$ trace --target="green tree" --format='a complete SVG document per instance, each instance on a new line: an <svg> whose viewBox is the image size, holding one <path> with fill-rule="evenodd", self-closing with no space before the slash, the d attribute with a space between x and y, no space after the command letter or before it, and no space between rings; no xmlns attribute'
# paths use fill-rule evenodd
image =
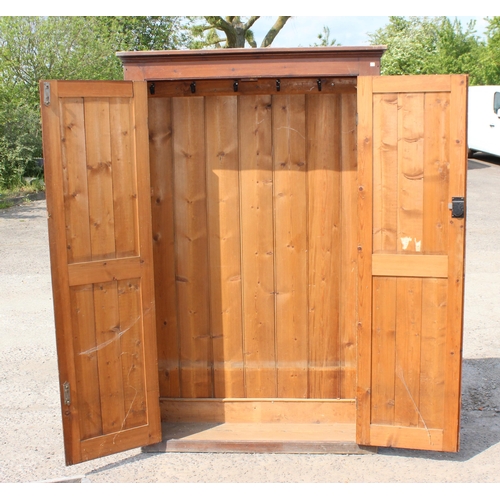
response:
<svg viewBox="0 0 500 500"><path fill-rule="evenodd" d="M330 31L329 27L325 26L324 25L322 32L323 33L318 34L317 37L319 41L319 43L314 43L313 46L340 46L341 44L336 42L335 38L330 39Z"/></svg>
<svg viewBox="0 0 500 500"><path fill-rule="evenodd" d="M486 30L486 49L481 60L481 66L483 69L483 78L485 84L494 85L500 85L500 16L496 16L491 18L485 18L488 24Z"/></svg>
<svg viewBox="0 0 500 500"><path fill-rule="evenodd" d="M446 17L411 17L407 18L392 16L388 25L369 35L370 43L380 45L387 45L387 50L381 61L381 73L389 75L402 74L452 74L465 73L470 75L471 84L479 84L483 82L484 78L480 63L485 51L485 45L476 34L474 21L470 22L464 29L458 20L451 21Z"/></svg>
<svg viewBox="0 0 500 500"><path fill-rule="evenodd" d="M39 81L45 79L123 79L123 69L114 52L124 50L169 49L189 46L191 38L189 19L178 17L123 17L0 17L0 187L11 187L20 181L23 174L32 175L36 173L37 163L35 159L42 156L39 108Z"/></svg>
<svg viewBox="0 0 500 500"><path fill-rule="evenodd" d="M254 24L261 16L242 17L240 16L205 16L203 24L198 24L194 26L193 33L198 36L197 47L234 48L244 48L246 43L253 48L257 47L253 32L251 28ZM269 47L291 16L279 16L262 41L261 47ZM224 35L218 35L221 31Z"/></svg>

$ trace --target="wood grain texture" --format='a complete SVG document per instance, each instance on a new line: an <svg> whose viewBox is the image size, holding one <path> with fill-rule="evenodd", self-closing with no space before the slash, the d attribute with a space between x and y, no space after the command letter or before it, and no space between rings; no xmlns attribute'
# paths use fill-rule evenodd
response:
<svg viewBox="0 0 500 500"><path fill-rule="evenodd" d="M115 218L114 225L116 257L138 256L139 252L138 229L137 188L134 167L133 149L131 123L133 123L131 115L133 111L130 106L130 99L122 98L111 98L109 108L109 118L112 125L110 139L113 192L113 212L120 215Z"/></svg>
<svg viewBox="0 0 500 500"><path fill-rule="evenodd" d="M427 255L379 253L373 255L372 262L374 276L438 277L447 277L448 273L448 255Z"/></svg>
<svg viewBox="0 0 500 500"><path fill-rule="evenodd" d="M397 240L397 253L417 253L421 251L423 232L423 203L424 151L424 95L415 93L409 94L401 93L398 97L398 157Z"/></svg>
<svg viewBox="0 0 500 500"><path fill-rule="evenodd" d="M273 96L272 109L274 164L275 274L276 314L276 347L277 357L278 397L308 397L308 335L307 238L306 128L305 105L305 95L293 96Z"/></svg>
<svg viewBox="0 0 500 500"><path fill-rule="evenodd" d="M308 148L307 154L308 170L308 220L309 242L308 240L309 268L309 398L334 398L340 396L340 341L339 328L340 266L341 256L340 233L341 218L340 137L340 99L336 96L307 96L307 126Z"/></svg>
<svg viewBox="0 0 500 500"><path fill-rule="evenodd" d="M147 453L170 452L228 452L251 453L314 453L361 454L376 453L376 448L358 446L355 442L355 428L353 424L261 424L246 424L172 423L164 423L162 427L164 439L161 443L143 448L142 451Z"/></svg>
<svg viewBox="0 0 500 500"><path fill-rule="evenodd" d="M368 345L367 334L360 336L358 352L372 347L372 388L365 401L371 400L370 412L364 408L365 403L358 397L358 439L369 435L366 444L446 451L457 451L460 401L460 357L463 307L464 220L452 219L447 204L455 192L465 193L465 115L466 77L436 78L375 78L373 88L383 94L374 94L370 101L365 99L367 109L379 115L372 120L374 147L361 152L363 145L370 142L370 128L365 118L360 126L360 132L366 128L366 135L360 136L360 176L364 177L364 164L373 165L373 251L370 273L373 279L372 345ZM360 272L359 305L360 324L366 312L362 302L370 293L370 285L361 286L364 279ZM393 213L394 185L397 192L397 224L384 222L384 217ZM397 228L396 249L383 234L384 226ZM397 175L397 183L388 186L384 179L384 170ZM358 380L369 380L362 367L358 365ZM438 89L447 79L451 87ZM396 113L391 103L398 103ZM404 85L397 93L398 82Z"/></svg>
<svg viewBox="0 0 500 500"><path fill-rule="evenodd" d="M134 94L132 119L134 124L135 134L134 162L136 167L137 191L138 201L137 205L138 217L139 249L144 265L141 277L141 307L143 327L143 341L145 358L143 375L145 381L146 401L148 417L146 426L138 427L148 434L142 438L154 443L161 439L161 427L159 405L158 367L155 322L153 249L151 237L152 233L151 224L152 219L150 201L151 188L149 166L149 157L147 87L143 82L133 82L133 88Z"/></svg>
<svg viewBox="0 0 500 500"><path fill-rule="evenodd" d="M175 276L176 261L175 250L174 206L174 182L172 132L172 101L169 97L168 98L148 99L148 118L151 182L151 203L153 242L153 252L155 279L155 297L158 356L158 370L160 393L162 397L180 397L179 340L177 305L177 290Z"/></svg>
<svg viewBox="0 0 500 500"><path fill-rule="evenodd" d="M291 95L322 94L356 94L356 78L321 78L321 89L319 91L318 78L288 78L280 80L280 89L278 90L276 84L276 78L259 78L233 79L196 80L196 96L226 96L255 95ZM188 97L192 96L191 81L187 80L175 80L171 81L155 81L155 93L149 98L152 100L165 97L180 96ZM235 82L238 86L235 92Z"/></svg>
<svg viewBox="0 0 500 500"><path fill-rule="evenodd" d="M243 355L243 331L240 206L238 111L237 96L217 97L205 98L207 182L207 198L209 245L211 331L213 347L213 373L214 397L243 397L245 393Z"/></svg>
<svg viewBox="0 0 500 500"><path fill-rule="evenodd" d="M423 237L421 250L423 253L442 254L447 253L448 213L448 199L450 156L449 150L450 146L450 99L449 94L441 93L427 93L425 97L425 108L424 137L425 144L424 171L423 214Z"/></svg>
<svg viewBox="0 0 500 500"><path fill-rule="evenodd" d="M274 256L273 197L273 177L271 127L271 96L241 96L239 103L240 164L242 251L244 353L246 393L246 397L277 397L277 385L275 323Z"/></svg>
<svg viewBox="0 0 500 500"><path fill-rule="evenodd" d="M83 99L78 98L65 100L65 105L60 108L61 124L60 130L62 141L61 145L62 161L62 168L64 187L64 200L66 224L66 237L68 241L68 263L79 262L88 260L91 254L90 241L90 227L88 223L89 217L87 174L85 131L85 123Z"/></svg>
<svg viewBox="0 0 500 500"><path fill-rule="evenodd" d="M206 182L204 127L204 98L173 98L173 139L174 161L176 165L174 176L174 189L176 245L176 273L179 329L182 333L179 340L180 354L180 373L181 395L185 397L209 397L213 396L211 341L209 327L209 287Z"/></svg>
<svg viewBox="0 0 500 500"><path fill-rule="evenodd" d="M461 392L462 345L463 329L464 272L465 252L465 219L453 219L449 217L448 231L449 273L448 280L446 354L445 381L446 393L445 406L444 447L445 451L458 451L459 446ZM467 106L467 88L468 78L464 75L455 75L451 77L452 85L450 120L450 165L456 167L450 172L449 189L449 196L466 196L467 156L466 125L465 119Z"/></svg>
<svg viewBox="0 0 500 500"><path fill-rule="evenodd" d="M72 329L74 346L77 353L75 357L76 386L78 387L79 398L80 432L82 440L101 435L103 431L100 398L98 362L96 346L97 345L95 325L95 311L93 285L88 283L87 285L71 288L70 295L73 308L72 315Z"/></svg>
<svg viewBox="0 0 500 500"><path fill-rule="evenodd" d="M418 427L421 420L420 407L420 374L422 311L422 279L416 278L397 278L396 305L397 314L396 319L395 372L395 395L394 424L408 427Z"/></svg>
<svg viewBox="0 0 500 500"><path fill-rule="evenodd" d="M81 461L80 442L80 421L78 413L78 395L76 389L76 369L74 359L74 348L72 335L64 335L63 332L69 332L72 328L71 299L69 295L69 289L67 268L68 260L67 248L68 242L65 236L66 215L64 201L64 182L62 172L63 161L61 129L62 109L59 102L58 81L40 82L40 92L44 162L44 172L46 187L48 226L52 285L52 289L58 358L60 400L62 411L63 430L66 464ZM50 84L51 100L56 105L48 106L44 105L44 89L46 83ZM67 381L70 385L70 391L71 401L69 407L65 403L63 386Z"/></svg>
<svg viewBox="0 0 500 500"><path fill-rule="evenodd" d="M94 285L94 305L96 345L93 349L97 352L97 359L99 379L99 392L103 433L103 435L121 430L125 415L123 404L124 398L121 359L121 354L117 282L107 282Z"/></svg>
<svg viewBox="0 0 500 500"><path fill-rule="evenodd" d="M91 87L89 86L87 81L78 81L64 81L58 82L59 93L59 97L66 98L82 97L89 98L130 98L134 96L133 83L131 82L117 81L93 81Z"/></svg>
<svg viewBox="0 0 500 500"><path fill-rule="evenodd" d="M442 429L430 429L412 428L389 425L383 425L375 424L371 426L371 440L375 446L379 446L401 448L405 448L436 451L442 451L444 438Z"/></svg>
<svg viewBox="0 0 500 500"><path fill-rule="evenodd" d="M338 76L376 75L380 74L380 58L385 50L383 46L360 47L335 47L280 49L268 48L264 51L257 49L236 49L229 51L208 50L198 51L157 51L137 53L131 52L118 53L124 64L124 79L129 80L156 80L243 78L278 78L307 77L312 78Z"/></svg>
<svg viewBox="0 0 500 500"><path fill-rule="evenodd" d="M404 93L421 92L425 89L423 92L450 92L451 88L451 80L450 75L419 75L418 79L414 79L413 76L403 75L398 75L390 78L377 76L373 77L373 89L374 93Z"/></svg>
<svg viewBox="0 0 500 500"><path fill-rule="evenodd" d="M263 423L309 423L313 424L334 423L354 423L355 417L355 400L328 400L279 398L275 399L233 398L220 399L216 398L209 398L205 399L161 399L162 420L169 422L194 422Z"/></svg>
<svg viewBox="0 0 500 500"><path fill-rule="evenodd" d="M115 257L114 219L112 165L111 154L109 104L109 99L88 98L84 100L86 129L86 137L89 217L92 259L97 260Z"/></svg>
<svg viewBox="0 0 500 500"><path fill-rule="evenodd" d="M373 252L396 251L397 247L398 215L397 205L398 200L398 99L396 94L373 95L373 112L374 116L373 133L374 150L373 156Z"/></svg>
<svg viewBox="0 0 500 500"><path fill-rule="evenodd" d="M359 77L358 82L358 227L358 316L357 331L358 335L357 356L357 387L356 394L357 404L356 429L356 442L365 445L370 445L371 372L372 344L371 336L372 324L372 275L373 217L372 213L373 203L373 103L372 78Z"/></svg>
<svg viewBox="0 0 500 500"><path fill-rule="evenodd" d="M447 293L447 279L424 279L422 286L422 323L421 346L420 377L420 402L419 407L421 415L421 421L418 427L437 428L442 429L444 424L445 390L445 360Z"/></svg>
<svg viewBox="0 0 500 500"><path fill-rule="evenodd" d="M133 99L126 103L120 99L110 99L84 96L80 99L58 97L58 82L51 82L51 103L43 110L45 151L47 165L48 207L55 215L50 223L51 255L54 283L56 320L61 386L68 383L70 388L70 403L62 396L63 420L67 464L72 464L100 456L161 439L155 343L153 285L151 245L151 214L149 210L149 164L144 84L133 84L137 100L144 101L143 106ZM115 220L122 211L132 236ZM120 254L139 254L135 257L116 258L116 251ZM87 454L87 442L92 443L93 453ZM87 85L91 96L92 83L81 84L81 90ZM125 283L116 277L128 278Z"/></svg>
<svg viewBox="0 0 500 500"><path fill-rule="evenodd" d="M395 278L373 278L373 320L372 334L373 338L372 345L372 373L371 422L378 424L394 425L395 393L396 336L396 304L397 282Z"/></svg>
<svg viewBox="0 0 500 500"><path fill-rule="evenodd" d="M143 322L141 320L141 291L139 279L122 280L117 283L119 318L120 355L122 371L124 417L120 429L128 429L148 424L146 388L143 374L145 369L144 342Z"/></svg>
<svg viewBox="0 0 500 500"><path fill-rule="evenodd" d="M231 95L191 95L183 101L203 100L203 127L193 128L190 140L204 143L204 161L193 160L193 171L206 170L185 179L185 189L200 190L196 185L205 175L206 193L209 313L208 317L213 363L209 377L216 396L269 395L310 397L310 372L317 373L318 386L325 375L325 396L354 396L355 381L356 209L356 101L353 92L308 96L285 92L272 95L235 95L234 90ZM171 127L174 139L184 125L186 114L173 113L174 123L170 121L169 98L157 97L156 92L150 100L150 139L153 159L168 156L168 139L160 143L162 127ZM191 257L180 249L171 257L162 246L161 234L171 234L176 248L185 226L178 223L171 231L164 207L164 195L154 186L153 212L157 225L155 235L160 282L166 279L165 269L166 258L182 267ZM180 199L175 178L185 176L185 155L174 155L171 163L163 159L163 172L154 162L153 168L162 186L173 175L173 194ZM310 301L314 292L318 302L316 359L310 360ZM157 296L175 304L174 316L181 313L174 293L169 299L157 284ZM262 369L277 372L270 377L247 377L248 370L257 372ZM199 289L191 288L184 298L194 304L199 300ZM179 339L192 335L178 321ZM306 102L312 96L316 107L309 115L306 111ZM310 185L316 178L322 199ZM160 365L165 366L176 363L160 358ZM344 300L340 300L341 285L345 288ZM176 340L169 343L172 357ZM311 272L311 258L318 267ZM319 279L317 285L311 286L311 279ZM313 247L319 251L311 257Z"/></svg>
<svg viewBox="0 0 500 500"><path fill-rule="evenodd" d="M99 260L88 262L71 264L68 266L69 282L70 286L76 286L85 284L91 282L96 283L124 279L136 276L140 274L144 263L140 257L131 257L127 258Z"/></svg>
<svg viewBox="0 0 500 500"><path fill-rule="evenodd" d="M342 126L341 135L341 231L341 290L339 327L340 333L340 365L341 369L340 392L340 398L355 398L356 388L356 322L357 306L356 302L357 288L357 181L357 150L356 146L357 136L356 115L357 111L356 94L343 94L341 98L341 122Z"/></svg>

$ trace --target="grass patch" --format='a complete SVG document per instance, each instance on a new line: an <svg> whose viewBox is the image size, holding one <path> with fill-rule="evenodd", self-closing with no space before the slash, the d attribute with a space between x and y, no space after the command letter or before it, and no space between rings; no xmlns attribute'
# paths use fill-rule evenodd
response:
<svg viewBox="0 0 500 500"><path fill-rule="evenodd" d="M4 209L29 201L36 193L45 192L45 186L43 180L38 178L27 178L23 180L26 182L21 186L11 189L0 189L0 209Z"/></svg>
<svg viewBox="0 0 500 500"><path fill-rule="evenodd" d="M10 201L0 201L0 209L4 209L12 207L14 204L14 202Z"/></svg>

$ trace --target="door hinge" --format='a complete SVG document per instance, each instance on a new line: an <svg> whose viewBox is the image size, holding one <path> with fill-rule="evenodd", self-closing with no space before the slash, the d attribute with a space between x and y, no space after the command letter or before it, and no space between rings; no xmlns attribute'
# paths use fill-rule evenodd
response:
<svg viewBox="0 0 500 500"><path fill-rule="evenodd" d="M50 83L48 82L44 82L44 105L49 106L50 104Z"/></svg>
<svg viewBox="0 0 500 500"><path fill-rule="evenodd" d="M70 406L71 402L70 391L70 386L69 382L64 382L63 385L63 394L64 404L68 406Z"/></svg>

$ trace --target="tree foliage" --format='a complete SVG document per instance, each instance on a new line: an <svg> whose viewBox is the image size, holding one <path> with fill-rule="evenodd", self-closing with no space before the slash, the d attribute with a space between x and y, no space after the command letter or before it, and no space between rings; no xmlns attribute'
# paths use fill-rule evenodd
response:
<svg viewBox="0 0 500 500"><path fill-rule="evenodd" d="M20 183L23 175L34 175L38 172L36 159L42 155L39 107L39 81L46 79L121 79L123 75L122 65L114 53L123 50L167 49L188 47L191 40L190 20L185 18L152 16L146 17L0 17L0 188L8 188Z"/></svg>
<svg viewBox="0 0 500 500"><path fill-rule="evenodd" d="M330 39L330 28L326 26L324 26L322 32L317 35L317 37L319 41L319 43L315 43L312 45L316 47L321 46L326 46L324 47L333 46L340 46L341 44L337 42L335 38Z"/></svg>
<svg viewBox="0 0 500 500"><path fill-rule="evenodd" d="M464 28L457 19L453 21L446 17L411 17L407 18L392 16L388 25L369 35L371 44L387 45L387 50L381 61L381 73L386 75L407 74L453 74L464 73L470 75L470 83L474 85L487 83L486 73L491 73L487 59L488 44L481 40L475 30L475 22L472 21Z"/></svg>
<svg viewBox="0 0 500 500"><path fill-rule="evenodd" d="M194 33L199 36L198 47L233 48L244 48L247 43L251 47L256 48L257 44L254 38L254 34L251 29L254 24L262 16L252 16L248 17L234 16L205 16L203 23L194 26ZM291 16L279 16L262 41L261 47L269 47Z"/></svg>
<svg viewBox="0 0 500 500"><path fill-rule="evenodd" d="M496 16L491 18L486 18L488 25L486 31L486 48L480 62L483 72L484 84L494 85L492 84L500 84L500 16Z"/></svg>

